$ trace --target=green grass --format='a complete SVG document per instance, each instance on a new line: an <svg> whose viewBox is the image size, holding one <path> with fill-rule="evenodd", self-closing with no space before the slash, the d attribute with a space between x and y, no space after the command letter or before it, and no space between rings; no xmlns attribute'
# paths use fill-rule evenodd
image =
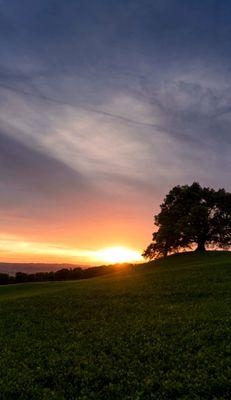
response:
<svg viewBox="0 0 231 400"><path fill-rule="evenodd" d="M204 255L189 254L170 257L164 261L136 267L134 271L123 271L113 275L83 281L25 284L0 287L0 400L17 399L95 400L182 399L204 399L213 400L230 399L231 387L231 345L230 341L231 321L231 253L212 252Z"/></svg>

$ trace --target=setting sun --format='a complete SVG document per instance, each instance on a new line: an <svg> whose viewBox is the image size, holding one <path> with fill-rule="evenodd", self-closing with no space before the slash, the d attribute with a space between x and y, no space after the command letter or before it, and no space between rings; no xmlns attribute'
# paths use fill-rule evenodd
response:
<svg viewBox="0 0 231 400"><path fill-rule="evenodd" d="M130 249L123 247L109 247L111 248L107 248L97 251L95 257L96 259L101 261L102 262L114 264L116 263L133 262L137 262L142 261L142 259L141 255L138 251Z"/></svg>

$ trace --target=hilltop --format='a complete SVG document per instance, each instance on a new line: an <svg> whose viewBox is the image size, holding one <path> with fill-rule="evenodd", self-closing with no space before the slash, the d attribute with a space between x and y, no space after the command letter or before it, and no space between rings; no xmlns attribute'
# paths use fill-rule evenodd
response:
<svg viewBox="0 0 231 400"><path fill-rule="evenodd" d="M148 263L128 269L119 269L118 273L82 281L66 282L31 283L5 286L0 287L0 327L1 349L0 368L2 372L0 380L1 399L5 400L13 398L30 400L49 399L63 400L68 399L108 400L190 399L228 399L231 391L230 377L231 359L230 339L231 319L231 252L209 252L201 255L195 253L181 254L169 257L165 260Z"/></svg>

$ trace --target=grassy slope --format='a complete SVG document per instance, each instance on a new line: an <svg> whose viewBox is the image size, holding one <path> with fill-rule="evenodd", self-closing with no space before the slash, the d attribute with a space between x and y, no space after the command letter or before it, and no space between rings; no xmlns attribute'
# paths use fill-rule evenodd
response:
<svg viewBox="0 0 231 400"><path fill-rule="evenodd" d="M125 271L114 275L83 281L16 285L0 288L0 391L2 400L9 399L58 399L112 400L165 399L229 399L231 390L231 350L230 339L231 317L230 305L231 295L231 253L211 253L201 256L190 254L169 257L165 262L152 263L138 267L133 272Z"/></svg>

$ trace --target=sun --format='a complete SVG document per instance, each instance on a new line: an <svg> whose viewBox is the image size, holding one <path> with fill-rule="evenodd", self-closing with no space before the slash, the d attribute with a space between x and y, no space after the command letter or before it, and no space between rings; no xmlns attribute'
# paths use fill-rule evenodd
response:
<svg viewBox="0 0 231 400"><path fill-rule="evenodd" d="M142 261L142 257L139 251L134 250L127 248L119 246L117 247L111 247L103 249L97 251L96 256L97 260L101 261L102 262L111 264L122 263L130 263Z"/></svg>

